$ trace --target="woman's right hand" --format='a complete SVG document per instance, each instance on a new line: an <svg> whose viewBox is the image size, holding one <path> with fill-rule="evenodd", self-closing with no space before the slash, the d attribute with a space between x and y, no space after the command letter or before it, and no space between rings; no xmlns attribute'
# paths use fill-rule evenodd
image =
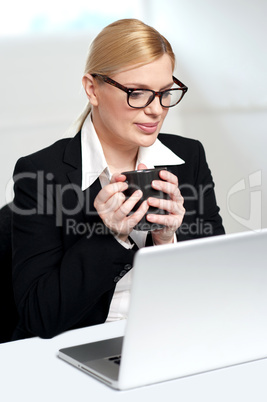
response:
<svg viewBox="0 0 267 402"><path fill-rule="evenodd" d="M128 236L139 221L140 221L147 211L149 207L146 201L141 204L137 211L128 216L135 204L141 199L142 195L141 190L136 190L128 200L123 193L128 187L127 183L125 183L126 177L120 174L114 174L111 179L110 183L102 188L96 197L94 202L94 206L96 209L104 224L119 238L124 241L127 241Z"/></svg>

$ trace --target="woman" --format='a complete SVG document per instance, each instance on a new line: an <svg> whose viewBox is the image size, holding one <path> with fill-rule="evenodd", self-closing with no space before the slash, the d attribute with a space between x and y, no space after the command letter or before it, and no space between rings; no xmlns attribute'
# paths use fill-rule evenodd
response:
<svg viewBox="0 0 267 402"><path fill-rule="evenodd" d="M148 245L160 245L199 237L223 234L224 230L215 198L211 174L207 165L203 148L199 142L172 135L158 134L170 107L178 104L187 89L179 80L173 77L175 57L168 41L154 29L137 20L130 19L118 21L108 26L96 37L91 46L82 82L89 102L79 121L78 134L73 138L64 139L45 149L19 160L14 171L15 193L13 212L13 262L14 292L20 319L13 339L35 336L49 338L67 330L101 323L127 317L131 281L133 257L138 248ZM167 166L168 170L160 173L161 180L154 181L154 187L169 194L169 200L150 199L142 204L135 213L128 215L142 195L137 191L127 201L123 193L127 186L122 171L155 167ZM163 224L163 228L149 233L133 230L148 209L149 205L166 210L169 214L163 215L148 214L148 222Z"/></svg>

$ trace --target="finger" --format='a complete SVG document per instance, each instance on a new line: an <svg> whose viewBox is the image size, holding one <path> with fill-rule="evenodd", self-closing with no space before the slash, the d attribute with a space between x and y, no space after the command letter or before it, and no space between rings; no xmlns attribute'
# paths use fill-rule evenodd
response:
<svg viewBox="0 0 267 402"><path fill-rule="evenodd" d="M111 183L103 187L98 194L96 198L97 203L106 203L108 200L110 198L115 194L126 190L128 186L127 183L123 182L113 182L115 183Z"/></svg>
<svg viewBox="0 0 267 402"><path fill-rule="evenodd" d="M124 219L118 220L119 221L114 220L114 216L112 222L107 222L114 232L118 234L129 234L146 213L148 208L146 201L144 201L138 209L137 211L130 215L123 218Z"/></svg>
<svg viewBox="0 0 267 402"><path fill-rule="evenodd" d="M143 201L138 210L134 212L135 213L129 215L125 215L125 209L124 211L120 208L113 217L112 227L116 230L117 233L130 233L147 212L148 208L148 205L146 201Z"/></svg>
<svg viewBox="0 0 267 402"><path fill-rule="evenodd" d="M122 174L118 173L116 173L112 175L110 183L112 184L113 183L118 182L122 182L126 180L126 176Z"/></svg>
<svg viewBox="0 0 267 402"><path fill-rule="evenodd" d="M152 185L152 187L156 189L157 190L162 191L168 194L169 194L170 198L178 201L180 195L180 191L178 187L178 180L177 176L166 170L161 170L159 174L159 175L162 180L153 180Z"/></svg>
<svg viewBox="0 0 267 402"><path fill-rule="evenodd" d="M135 205L139 202L142 197L143 194L141 190L136 190L120 207L118 210L118 215L120 214L124 216L126 216L131 212Z"/></svg>
<svg viewBox="0 0 267 402"><path fill-rule="evenodd" d="M117 192L119 193L116 193L111 197L104 203L100 206L99 211L101 211L102 214L111 214L116 213L117 210L122 206L125 201L126 197L122 192Z"/></svg>
<svg viewBox="0 0 267 402"><path fill-rule="evenodd" d="M139 208L132 214L126 218L128 222L128 225L134 228L134 226L136 226L147 212L149 207L146 201L143 201Z"/></svg>
<svg viewBox="0 0 267 402"><path fill-rule="evenodd" d="M159 173L160 178L163 180L167 181L176 185L177 187L178 185L178 180L177 176L170 172L166 170L161 170Z"/></svg>
<svg viewBox="0 0 267 402"><path fill-rule="evenodd" d="M178 202L180 198L181 197L182 197L179 189L176 184L173 184L173 183L160 180L153 180L152 185L153 188L159 191L161 191L169 195L171 199Z"/></svg>
<svg viewBox="0 0 267 402"><path fill-rule="evenodd" d="M183 203L184 201L182 197L181 198L177 203L177 201L162 199L154 198L150 197L147 201L149 205L155 208L156 208L167 211L170 214L179 214L183 213L184 208L183 207Z"/></svg>
<svg viewBox="0 0 267 402"><path fill-rule="evenodd" d="M139 165L138 163L137 170L142 170L147 169L147 166L145 164L141 163Z"/></svg>
<svg viewBox="0 0 267 402"><path fill-rule="evenodd" d="M179 228L181 224L183 219L183 215L171 215L165 214L167 215L152 214L148 214L147 216L147 220L152 223L156 223L163 226L163 229L168 230L175 231Z"/></svg>
<svg viewBox="0 0 267 402"><path fill-rule="evenodd" d="M132 216L136 219L136 223L138 223L143 217L147 212L149 208L149 206L146 201L143 201L139 208L135 212Z"/></svg>

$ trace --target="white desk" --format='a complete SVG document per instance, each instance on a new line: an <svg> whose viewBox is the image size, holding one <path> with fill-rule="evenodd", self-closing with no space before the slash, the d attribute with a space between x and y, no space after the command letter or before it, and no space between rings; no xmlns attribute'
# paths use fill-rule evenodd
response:
<svg viewBox="0 0 267 402"><path fill-rule="evenodd" d="M115 391L72 366L63 361L57 357L58 350L61 348L117 336L124 334L125 322L121 321L67 332L50 340L35 338L0 345L0 401L5 402L25 401L30 402L48 402L105 401L110 402L114 401L141 402L145 401L184 402L267 402L266 380L267 376L267 359L260 360L253 362L213 371L136 389L128 391Z"/></svg>

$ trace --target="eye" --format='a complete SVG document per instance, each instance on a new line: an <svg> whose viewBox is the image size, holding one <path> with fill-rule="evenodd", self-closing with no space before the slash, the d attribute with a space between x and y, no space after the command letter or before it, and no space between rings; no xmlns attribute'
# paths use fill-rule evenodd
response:
<svg viewBox="0 0 267 402"><path fill-rule="evenodd" d="M135 90L130 93L130 97L133 99L139 99L145 97L146 95L145 91L139 90Z"/></svg>
<svg viewBox="0 0 267 402"><path fill-rule="evenodd" d="M163 98L167 98L171 96L172 94L171 90L167 90L163 92L162 95Z"/></svg>

